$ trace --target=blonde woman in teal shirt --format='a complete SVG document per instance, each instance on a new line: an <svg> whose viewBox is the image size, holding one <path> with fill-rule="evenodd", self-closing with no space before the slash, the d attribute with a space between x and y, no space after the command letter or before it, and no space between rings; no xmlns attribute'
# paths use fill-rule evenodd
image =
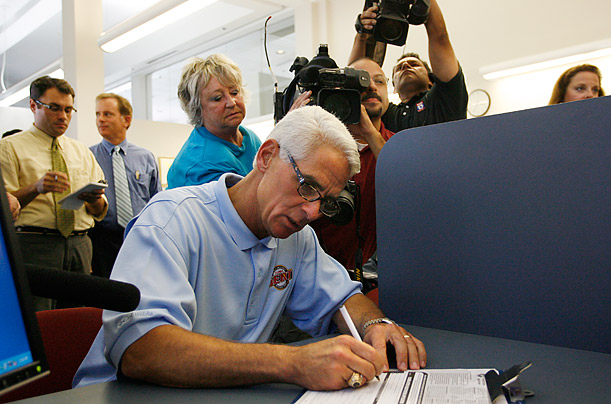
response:
<svg viewBox="0 0 611 404"><path fill-rule="evenodd" d="M246 114L241 72L237 65L222 54L215 54L203 59L197 57L184 67L181 80L178 86L178 94L182 107L195 127L170 168L167 176L168 188L201 184L216 180L224 173L229 172L245 176L252 168L252 163L261 142L255 133L240 125Z"/></svg>

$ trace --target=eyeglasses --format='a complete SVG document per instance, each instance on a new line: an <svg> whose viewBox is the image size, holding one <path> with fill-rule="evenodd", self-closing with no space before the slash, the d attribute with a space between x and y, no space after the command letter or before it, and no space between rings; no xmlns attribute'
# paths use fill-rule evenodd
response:
<svg viewBox="0 0 611 404"><path fill-rule="evenodd" d="M387 78L383 75L375 75L377 76L373 76L372 79L373 83L377 85L378 86L386 86L388 83L389 79Z"/></svg>
<svg viewBox="0 0 611 404"><path fill-rule="evenodd" d="M62 107L56 104L52 104L50 105L42 102L37 99L33 99L35 103L55 113L62 111L62 108ZM65 115L70 115L73 113L78 111L75 108L71 107L67 107L63 109L63 111L67 114Z"/></svg>
<svg viewBox="0 0 611 404"><path fill-rule="evenodd" d="M339 212L340 208L336 200L328 197L323 197L317 189L308 183L306 181L296 164L292 156L287 151L287 155L297 175L300 185L297 190L302 198L309 202L321 201L319 211L328 217L333 216Z"/></svg>

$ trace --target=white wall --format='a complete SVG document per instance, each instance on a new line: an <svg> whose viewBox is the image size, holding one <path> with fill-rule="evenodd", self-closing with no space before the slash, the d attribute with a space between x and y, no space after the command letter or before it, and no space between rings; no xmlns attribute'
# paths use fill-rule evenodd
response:
<svg viewBox="0 0 611 404"><path fill-rule="evenodd" d="M0 134L13 129L27 129L32 125L33 121L33 115L29 108L9 107L0 107Z"/></svg>
<svg viewBox="0 0 611 404"><path fill-rule="evenodd" d="M178 152L188 137L193 128L189 125L151 121L135 119L128 131L128 141L148 149L157 157L175 157ZM31 126L33 119L32 113L28 108L8 107L0 107L0 133L16 128L25 129ZM94 137L88 136L87 139L92 139L85 145L90 146L102 140L97 131L93 117L91 124L91 131L97 135Z"/></svg>
<svg viewBox="0 0 611 404"><path fill-rule="evenodd" d="M157 157L175 157L193 129L191 125L150 121L135 119L127 133L128 141L148 149Z"/></svg>
<svg viewBox="0 0 611 404"><path fill-rule="evenodd" d="M446 21L452 42L466 76L468 89L482 88L492 95L491 114L545 105L557 76L567 67L556 68L545 74L539 73L492 81L485 81L479 71L481 67L593 42L611 39L611 32L608 28L608 19L611 14L611 2L607 0L589 0L578 2L567 0L502 0L438 0ZM293 0L297 38L297 55L311 59L316 53L319 43L328 43L331 57L341 66L346 64L354 36L353 25L357 14L361 11L364 1L346 0ZM187 125L135 120L128 133L128 140L152 151L158 157L174 157L193 128ZM0 130L4 131L15 128L28 128L32 121L32 115L28 108L0 108ZM427 40L423 26L411 26L406 47L428 59ZM611 59L593 61L603 70L603 88L611 93ZM389 45L384 70L389 77L394 62L404 49ZM87 125L91 134L97 134L93 115ZM97 138L89 136L82 138L84 142L94 143Z"/></svg>
<svg viewBox="0 0 611 404"><path fill-rule="evenodd" d="M478 88L486 89L491 95L492 103L489 114L505 112L546 105L556 78L569 66L564 66L547 72L490 81L483 79L479 69L485 66L521 59L599 41L611 40L608 20L611 13L611 2L607 0L586 0L579 2L568 0L438 0L445 19L452 43L465 74L469 91ZM353 26L357 14L361 12L364 1L346 0L307 0L298 5L296 14L297 54L312 59L320 42L328 43L331 57L341 66L346 64L354 36ZM417 52L428 61L427 39L424 26L410 26L406 50ZM591 60L603 71L603 88L611 93L611 57L604 60ZM403 52L403 47L389 46L383 68L389 78L394 62Z"/></svg>

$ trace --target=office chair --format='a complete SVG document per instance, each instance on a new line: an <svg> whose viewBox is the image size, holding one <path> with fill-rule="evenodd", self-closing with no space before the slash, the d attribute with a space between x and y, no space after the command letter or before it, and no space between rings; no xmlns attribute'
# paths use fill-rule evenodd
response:
<svg viewBox="0 0 611 404"><path fill-rule="evenodd" d="M42 311L36 313L45 350L51 373L47 376L19 388L0 397L0 404L70 389L73 377L92 344L102 324L102 309L87 307L73 308Z"/></svg>

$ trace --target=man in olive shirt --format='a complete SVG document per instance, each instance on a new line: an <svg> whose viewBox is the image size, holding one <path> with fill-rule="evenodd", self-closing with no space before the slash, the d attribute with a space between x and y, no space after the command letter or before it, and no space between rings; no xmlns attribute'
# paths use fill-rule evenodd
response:
<svg viewBox="0 0 611 404"><path fill-rule="evenodd" d="M91 270L92 246L86 232L93 226L94 220L101 220L106 214L108 204L102 190L79 194L79 198L85 202L78 210L63 210L57 203L64 196L91 182L97 182L104 178L104 174L90 150L80 142L63 135L67 129L74 111L74 90L66 81L45 76L35 80L30 87L30 107L34 116L34 124L28 129L0 141L0 163L6 189L18 199L21 206L21 213L15 223L18 239L26 265L33 265L74 272L89 274ZM35 298L36 311L67 306L69 302L57 302L47 299Z"/></svg>

